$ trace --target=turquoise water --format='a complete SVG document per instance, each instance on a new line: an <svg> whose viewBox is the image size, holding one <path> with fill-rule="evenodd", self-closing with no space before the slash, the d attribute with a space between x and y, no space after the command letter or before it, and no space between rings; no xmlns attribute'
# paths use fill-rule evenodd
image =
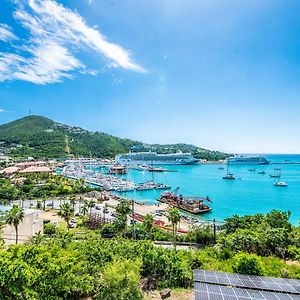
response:
<svg viewBox="0 0 300 300"><path fill-rule="evenodd" d="M237 180L223 180L222 177L226 172L226 168L223 170L217 170L220 165L210 164L201 164L203 165L181 166L163 166L167 169L178 172L155 173L154 176L155 181L172 185L172 189L180 187L179 193L186 195L209 196L213 202L211 205L213 209L211 212L201 215L201 218L211 219L215 218L220 221L235 214L242 215L259 213L257 212L265 213L273 209L288 210L292 212L291 220L293 224L298 225L300 220L300 164L290 164L276 165L272 164L265 166L230 166L230 171L235 174ZM121 194L125 196L142 202L151 204L156 202L156 199L160 196L161 191L152 190L148 191L135 191ZM152 173L133 170L129 170L128 174L121 176L137 183L152 179ZM300 155L266 155L264 156L273 162L300 162ZM273 168L282 168L282 175L281 180L288 182L288 188L273 187L273 183L279 179L269 177L269 174L274 173ZM265 176L257 173L262 169L266 172ZM256 172L249 172L248 168L256 168Z"/></svg>

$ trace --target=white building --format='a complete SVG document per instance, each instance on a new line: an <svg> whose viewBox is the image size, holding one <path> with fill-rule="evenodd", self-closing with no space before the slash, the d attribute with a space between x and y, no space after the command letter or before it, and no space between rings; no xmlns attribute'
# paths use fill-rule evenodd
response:
<svg viewBox="0 0 300 300"><path fill-rule="evenodd" d="M18 231L18 243L22 243L39 232L43 233L43 220L41 217L42 211L38 210L28 209L24 209L24 217L23 222L19 224ZM15 244L16 234L15 229L13 225L9 225L5 224L3 228L1 235L3 237L5 244L9 245L11 244ZM7 206L0 206L0 211L3 212L10 210L13 207Z"/></svg>

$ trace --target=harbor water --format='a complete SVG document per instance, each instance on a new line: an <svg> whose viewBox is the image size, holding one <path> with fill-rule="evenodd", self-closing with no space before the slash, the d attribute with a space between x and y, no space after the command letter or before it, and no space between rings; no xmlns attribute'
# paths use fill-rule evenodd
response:
<svg viewBox="0 0 300 300"><path fill-rule="evenodd" d="M212 201L211 205L212 211L198 216L198 218L222 220L235 214L242 215L260 213L266 213L274 209L292 212L291 221L294 225L299 225L300 219L300 164L293 163L300 163L300 155L266 155L265 157L273 162L272 164L260 166L238 165L230 166L230 172L234 173L236 180L225 180L221 178L226 172L226 165L211 164L189 165L163 166L173 172L155 173L129 169L128 174L119 176L138 183L153 179L157 182L164 183L172 186L172 190L180 186L179 194L194 196L206 196L210 197ZM133 191L120 194L132 199L149 204L157 203L156 200L163 191L155 190L149 190L147 191ZM278 187L274 186L274 182L278 181L278 178L270 178L269 174L275 173L274 168L281 168L281 180L288 182L288 187ZM259 174L258 171L266 171L265 175ZM247 170L250 168L256 168L255 172ZM220 170L219 167L224 167L224 170Z"/></svg>

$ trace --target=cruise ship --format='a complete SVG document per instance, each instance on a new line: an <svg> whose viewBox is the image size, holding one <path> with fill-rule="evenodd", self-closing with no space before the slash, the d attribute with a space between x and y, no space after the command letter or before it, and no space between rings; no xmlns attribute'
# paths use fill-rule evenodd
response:
<svg viewBox="0 0 300 300"><path fill-rule="evenodd" d="M239 155L232 157L228 158L227 162L232 165L236 164L253 165L265 165L271 163L267 159L261 156L246 156Z"/></svg>
<svg viewBox="0 0 300 300"><path fill-rule="evenodd" d="M163 154L159 154L155 152L132 152L127 154L121 154L116 156L115 161L116 164L127 165L181 165L196 164L199 160L194 157L191 153L181 153Z"/></svg>

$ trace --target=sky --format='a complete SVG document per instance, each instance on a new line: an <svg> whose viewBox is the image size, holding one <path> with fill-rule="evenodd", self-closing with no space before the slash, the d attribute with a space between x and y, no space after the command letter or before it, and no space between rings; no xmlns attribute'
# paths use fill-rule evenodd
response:
<svg viewBox="0 0 300 300"><path fill-rule="evenodd" d="M299 129L300 125L300 2L295 0L80 0L0 0L0 124L20 118L29 114L42 115L59 122L82 127L89 130L100 131L149 143L191 143L205 148L236 153L300 153Z"/></svg>

